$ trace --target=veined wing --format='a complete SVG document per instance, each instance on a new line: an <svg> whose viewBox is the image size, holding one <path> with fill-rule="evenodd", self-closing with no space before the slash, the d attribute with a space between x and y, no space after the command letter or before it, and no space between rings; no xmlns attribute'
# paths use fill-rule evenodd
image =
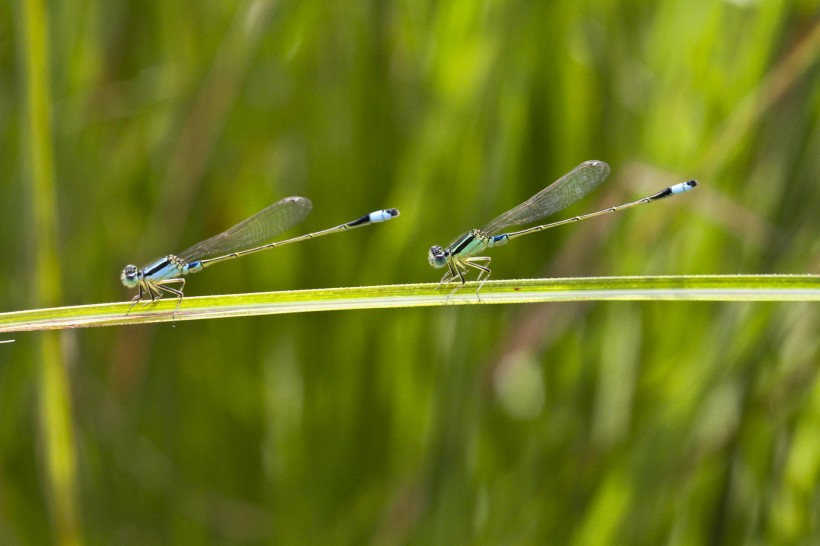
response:
<svg viewBox="0 0 820 546"><path fill-rule="evenodd" d="M490 235L496 235L510 226L532 223L551 215L567 207L581 199L605 180L610 171L609 165L603 161L591 160L581 164L524 202L494 219L481 230Z"/></svg>
<svg viewBox="0 0 820 546"><path fill-rule="evenodd" d="M273 204L225 231L195 245L180 253L178 257L186 262L229 254L263 245L302 221L308 216L312 208L312 204L309 199L302 197L287 197Z"/></svg>

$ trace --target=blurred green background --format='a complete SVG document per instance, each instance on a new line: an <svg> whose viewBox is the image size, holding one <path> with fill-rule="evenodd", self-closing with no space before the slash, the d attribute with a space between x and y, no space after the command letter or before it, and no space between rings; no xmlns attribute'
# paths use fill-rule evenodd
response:
<svg viewBox="0 0 820 546"><path fill-rule="evenodd" d="M497 1L436 0L183 2L114 0L49 2L41 14L36 0L0 3L0 310L123 300L133 296L119 282L120 269L188 247L287 195L313 199L314 212L293 234L325 228L383 206L402 209L398 221L234 261L189 279L187 295L436 281L425 252L515 205L587 158L605 160L614 168L610 182L561 217L631 200L691 177L703 186L689 195L528 238L492 253L494 278L723 273L817 273L820 266L820 7L815 0ZM0 544L27 544L817 544L820 540L820 323L817 304L608 303L491 306L303 314L13 336L17 342L0 348ZM50 133L33 131L28 113L38 96L51 112ZM53 145L53 193L37 180L37 156L48 169ZM50 82L27 85L38 69ZM46 56L25 44L44 44Z"/></svg>

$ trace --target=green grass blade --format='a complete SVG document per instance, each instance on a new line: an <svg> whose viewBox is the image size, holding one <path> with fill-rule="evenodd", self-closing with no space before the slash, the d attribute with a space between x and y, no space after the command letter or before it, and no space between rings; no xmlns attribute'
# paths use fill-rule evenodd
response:
<svg viewBox="0 0 820 546"><path fill-rule="evenodd" d="M320 289L195 297L186 297L174 316L175 299L165 299L154 304L138 305L126 316L130 302L98 304L14 312L0 314L0 332L9 332L134 324L259 315L363 309L422 307L452 305L501 304L579 301L773 301L820 301L820 275L709 275L697 276L617 277L496 280L488 281L481 290L481 302L476 297L477 283L471 282L447 300L449 289L434 283Z"/></svg>
<svg viewBox="0 0 820 546"><path fill-rule="evenodd" d="M27 0L20 5L21 20L19 70L24 76L24 105L20 122L22 129L21 150L23 172L30 189L32 226L34 233L34 248L33 294L37 305L52 305L60 301L62 292L58 254L58 214L57 181L53 131L49 7L44 0ZM83 543L78 484L70 379L59 335L50 334L38 337L40 367L38 400L39 406L39 433L42 444L45 488L48 492L53 543L64 545L75 545Z"/></svg>

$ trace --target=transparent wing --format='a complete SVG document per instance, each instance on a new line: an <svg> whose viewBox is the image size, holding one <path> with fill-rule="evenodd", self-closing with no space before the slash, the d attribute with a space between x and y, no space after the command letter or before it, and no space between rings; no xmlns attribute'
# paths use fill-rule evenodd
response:
<svg viewBox="0 0 820 546"><path fill-rule="evenodd" d="M194 245L177 256L186 262L233 253L263 245L305 219L309 214L313 206L309 199L301 197L287 197L273 204L225 231L213 237Z"/></svg>
<svg viewBox="0 0 820 546"><path fill-rule="evenodd" d="M482 231L490 235L498 234L510 226L532 223L555 213L578 201L599 185L608 176L610 169L607 163L600 161L593 160L584 162L526 201L499 216L486 225Z"/></svg>

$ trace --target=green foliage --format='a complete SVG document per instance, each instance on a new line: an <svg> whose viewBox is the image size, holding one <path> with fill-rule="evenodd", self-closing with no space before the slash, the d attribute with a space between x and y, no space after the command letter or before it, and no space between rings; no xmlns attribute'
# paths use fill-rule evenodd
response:
<svg viewBox="0 0 820 546"><path fill-rule="evenodd" d="M39 13L51 61L26 49L32 35L24 16L35 1L0 3L0 189L0 311L128 300L118 271L203 240L287 194L309 196L315 210L298 232L321 229L383 206L402 209L397 221L247 257L190 278L185 294L193 296L437 281L424 256L430 244L443 244L523 200L585 159L604 159L614 168L610 181L566 216L616 204L692 177L703 185L693 194L530 237L493 251L493 279L716 274L817 273L820 190L820 30L815 3L774 1L558 2L438 0L361 2L60 2ZM183 544L406 544L816 543L820 538L820 380L820 321L816 302L610 301L305 313L65 331L58 341L39 332L15 334L16 343L0 345L0 543ZM33 126L31 104L50 106L50 132ZM55 244L39 221L56 212ZM36 183L50 167L55 189ZM54 147L53 166L42 155L44 142ZM51 76L32 88L28 73Z"/></svg>

